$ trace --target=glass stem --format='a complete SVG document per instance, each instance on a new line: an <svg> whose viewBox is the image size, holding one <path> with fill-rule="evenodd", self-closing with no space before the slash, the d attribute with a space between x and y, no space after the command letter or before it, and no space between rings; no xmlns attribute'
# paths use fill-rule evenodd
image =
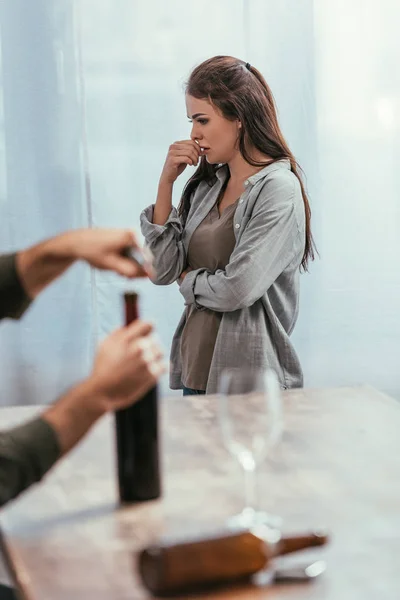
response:
<svg viewBox="0 0 400 600"><path fill-rule="evenodd" d="M245 488L245 509L247 512L256 510L256 485L255 468L255 464L253 460L251 464L247 464L244 467L244 472L245 482L244 480Z"/></svg>

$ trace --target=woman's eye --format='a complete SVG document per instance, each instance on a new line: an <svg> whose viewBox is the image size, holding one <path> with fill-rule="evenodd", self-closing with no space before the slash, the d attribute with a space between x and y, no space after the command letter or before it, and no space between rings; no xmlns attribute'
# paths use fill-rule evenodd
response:
<svg viewBox="0 0 400 600"><path fill-rule="evenodd" d="M198 119L194 122L201 124L202 125L206 125L209 121L208 119ZM193 124L193 121L192 120L188 120L189 123L192 124Z"/></svg>

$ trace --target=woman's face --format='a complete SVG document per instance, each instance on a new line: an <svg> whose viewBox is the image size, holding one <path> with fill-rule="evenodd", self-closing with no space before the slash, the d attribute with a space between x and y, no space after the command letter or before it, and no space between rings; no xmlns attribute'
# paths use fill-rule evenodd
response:
<svg viewBox="0 0 400 600"><path fill-rule="evenodd" d="M187 94L186 97L186 105L188 117L193 124L191 134L191 139L198 142L200 147L204 149L204 154L207 160L210 164L229 163L235 156L239 152L238 147L238 139L240 127L239 120L231 121L222 116L218 109L211 104L208 100L196 98Z"/></svg>

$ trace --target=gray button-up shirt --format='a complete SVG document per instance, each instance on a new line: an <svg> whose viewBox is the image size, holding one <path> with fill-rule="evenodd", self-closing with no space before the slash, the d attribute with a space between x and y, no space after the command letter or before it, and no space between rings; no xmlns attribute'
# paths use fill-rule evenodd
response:
<svg viewBox="0 0 400 600"><path fill-rule="evenodd" d="M219 377L223 369L232 367L273 368L276 372L281 385L289 388L303 386L302 370L298 358L289 338L297 319L299 299L299 270L305 246L305 214L300 185L295 175L291 172L289 160L280 160L266 167L248 179L234 215L234 231L236 243L226 268L212 272L203 267L189 272L179 288L186 305L195 304L198 309L207 308L223 313L214 350L207 387L207 393L217 393ZM141 230L154 256L155 284L166 285L176 282L186 265L186 254L192 234L214 205L227 174L227 167L222 167L216 172L217 180L211 188L205 181L199 185L193 196L187 221L184 227L174 207L164 226L153 224L153 205L145 209L141 216ZM181 373L180 340L185 321L183 313L172 342L170 384L172 389L182 389Z"/></svg>

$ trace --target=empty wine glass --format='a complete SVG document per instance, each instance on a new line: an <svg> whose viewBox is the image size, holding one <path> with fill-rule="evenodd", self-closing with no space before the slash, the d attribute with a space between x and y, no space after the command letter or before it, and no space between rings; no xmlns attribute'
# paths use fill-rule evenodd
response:
<svg viewBox="0 0 400 600"><path fill-rule="evenodd" d="M224 444L233 457L237 459L244 471L245 506L240 514L230 518L228 523L232 526L246 527L264 524L274 528L281 526L281 519L277 517L256 509L256 469L265 458L270 450L279 440L282 430L282 414L280 386L275 372L271 370L257 370L233 368L226 370L222 373L218 391L218 416Z"/></svg>

